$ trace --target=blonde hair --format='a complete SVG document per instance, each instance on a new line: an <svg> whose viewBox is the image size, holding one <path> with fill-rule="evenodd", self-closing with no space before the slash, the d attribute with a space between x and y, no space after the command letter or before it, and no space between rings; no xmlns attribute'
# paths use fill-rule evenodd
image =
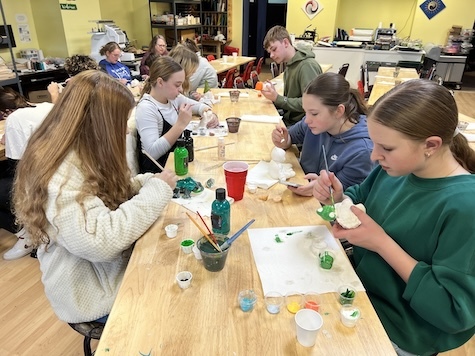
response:
<svg viewBox="0 0 475 356"><path fill-rule="evenodd" d="M134 105L133 95L126 87L106 74L95 70L88 70L77 75L70 80L58 101L40 126L31 137L24 154L18 165L13 188L13 204L18 223L24 226L30 234L34 246L49 242L49 237L46 231L48 226L45 210L48 203L48 184L58 168L70 152L75 152L81 163L79 167L84 176L84 181L77 199L82 208L85 198L92 196L98 196L108 208L115 210L120 204L129 199L135 194L130 181L130 173L126 160L126 136L128 115Z"/></svg>
<svg viewBox="0 0 475 356"><path fill-rule="evenodd" d="M149 78L146 80L142 90L141 96L146 93L149 94L152 87L156 85L158 78L162 78L164 81L168 81L171 75L177 72L184 71L180 64L175 61L170 57L166 56L162 56L155 59L150 68L149 74Z"/></svg>
<svg viewBox="0 0 475 356"><path fill-rule="evenodd" d="M189 78L197 69L199 65L199 59L196 53L187 48L181 44L178 44L170 51L169 56L174 60L181 65L185 72L185 80L182 85L185 96L189 94L189 89L190 85L189 82Z"/></svg>
<svg viewBox="0 0 475 356"><path fill-rule="evenodd" d="M410 139L417 142L422 142L430 136L437 136L441 138L444 145L448 145L454 157L462 167L471 173L475 173L475 152L469 147L466 137L456 131L458 120L458 109L453 95L444 87L432 81L420 79L413 79L399 85L381 97L371 109L368 119L395 130L403 134Z"/></svg>

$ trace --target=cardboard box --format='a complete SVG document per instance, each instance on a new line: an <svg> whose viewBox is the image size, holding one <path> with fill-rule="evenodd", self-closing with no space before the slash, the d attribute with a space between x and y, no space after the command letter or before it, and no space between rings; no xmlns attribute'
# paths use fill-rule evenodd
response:
<svg viewBox="0 0 475 356"><path fill-rule="evenodd" d="M34 103L51 102L51 97L48 91L46 90L39 90L35 91L32 91L28 93L28 97L30 102Z"/></svg>

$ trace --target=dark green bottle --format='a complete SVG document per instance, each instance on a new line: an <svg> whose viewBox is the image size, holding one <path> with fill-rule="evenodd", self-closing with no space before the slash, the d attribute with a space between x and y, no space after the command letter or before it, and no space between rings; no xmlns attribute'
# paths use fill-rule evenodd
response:
<svg viewBox="0 0 475 356"><path fill-rule="evenodd" d="M226 198L226 190L223 188L217 188L216 191L216 199L213 201L211 209L211 220L213 233L228 235L230 231L230 205Z"/></svg>
<svg viewBox="0 0 475 356"><path fill-rule="evenodd" d="M174 151L174 158L175 172L178 176L182 176L187 174L188 172L188 151L185 146L185 140L181 138L179 138L176 143L176 147Z"/></svg>
<svg viewBox="0 0 475 356"><path fill-rule="evenodd" d="M185 130L184 132L185 146L188 151L188 162L192 162L194 159L194 141L192 137L191 136L191 131L189 130Z"/></svg>

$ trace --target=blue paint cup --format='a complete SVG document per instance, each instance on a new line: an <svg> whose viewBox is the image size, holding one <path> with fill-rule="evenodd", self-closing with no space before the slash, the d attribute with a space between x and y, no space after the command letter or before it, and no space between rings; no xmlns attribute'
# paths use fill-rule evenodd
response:
<svg viewBox="0 0 475 356"><path fill-rule="evenodd" d="M253 290L244 290L239 293L238 298L239 305L242 311L244 312L248 312L252 311L257 301L257 297L254 292Z"/></svg>

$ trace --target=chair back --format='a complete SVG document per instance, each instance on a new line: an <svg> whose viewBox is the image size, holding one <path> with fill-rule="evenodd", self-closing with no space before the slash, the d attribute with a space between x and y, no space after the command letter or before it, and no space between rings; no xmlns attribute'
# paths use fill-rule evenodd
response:
<svg viewBox="0 0 475 356"><path fill-rule="evenodd" d="M236 69L234 68L232 68L227 71L222 87L225 88L233 88L234 82L234 77L236 73Z"/></svg>
<svg viewBox="0 0 475 356"><path fill-rule="evenodd" d="M270 67L271 73L273 78L277 77L280 73L279 68L276 62L271 62Z"/></svg>
<svg viewBox="0 0 475 356"><path fill-rule="evenodd" d="M255 69L258 74L261 74L262 66L264 61L264 57L261 57L259 60Z"/></svg>
<svg viewBox="0 0 475 356"><path fill-rule="evenodd" d="M255 88L258 81L259 81L259 77L257 71L253 70L251 73L250 78L251 86L253 89Z"/></svg>
<svg viewBox="0 0 475 356"><path fill-rule="evenodd" d="M244 71L241 75L242 78L245 84L246 83L248 82L250 78L250 74L252 70L253 66L253 62L249 62L246 66Z"/></svg>
<svg viewBox="0 0 475 356"><path fill-rule="evenodd" d="M240 89L244 89L245 87L245 83L242 77L238 76L234 78L234 88Z"/></svg>
<svg viewBox="0 0 475 356"><path fill-rule="evenodd" d="M349 63L346 63L342 65L339 69L338 74L342 75L344 78L346 75L349 67Z"/></svg>

